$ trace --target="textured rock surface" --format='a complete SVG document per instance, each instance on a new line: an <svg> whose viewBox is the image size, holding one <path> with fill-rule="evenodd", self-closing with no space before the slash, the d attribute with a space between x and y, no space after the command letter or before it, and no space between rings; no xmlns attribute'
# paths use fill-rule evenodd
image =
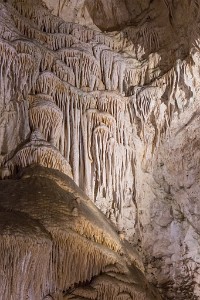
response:
<svg viewBox="0 0 200 300"><path fill-rule="evenodd" d="M6 180L0 182L0 226L1 230L0 241L1 256L0 261L0 267L5 276L0 276L1 290L0 300L11 299L29 299L33 300L52 299L56 300L75 299L121 300L128 299L160 300L148 284L143 274L135 265L139 264L138 254L130 249L125 242L120 240L116 231L104 216L74 183L72 179L57 171L40 167L33 167L27 169L20 174L16 180Z"/></svg>
<svg viewBox="0 0 200 300"><path fill-rule="evenodd" d="M0 59L0 159L1 165L0 174L2 178L12 178L25 167L34 164L56 169L72 177L76 183L117 227L120 237L124 236L132 244L132 248L137 247L145 264L145 271L149 280L159 287L164 299L199 299L200 293L199 262L200 258L199 219L199 100L200 75L199 34L199 1L180 0L126 1L85 0L67 1L45 0L43 6L41 1L27 1L10 0L0 2ZM30 230L30 243L36 224ZM43 240L48 248L48 233ZM38 228L38 240L43 234ZM118 297L126 299L126 294ZM91 299L97 299L92 294Z"/></svg>

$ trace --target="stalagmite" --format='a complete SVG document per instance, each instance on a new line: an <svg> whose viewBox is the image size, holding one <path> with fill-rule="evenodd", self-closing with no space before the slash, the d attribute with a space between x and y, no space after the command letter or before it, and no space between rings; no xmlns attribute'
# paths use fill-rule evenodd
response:
<svg viewBox="0 0 200 300"><path fill-rule="evenodd" d="M55 1L51 0L0 0L0 228L0 271L0 300L62 300L66 299L121 300L160 300L159 293L148 284L145 275L156 287L165 299L199 299L199 201L199 113L200 17L198 1L98 0Z"/></svg>
<svg viewBox="0 0 200 300"><path fill-rule="evenodd" d="M27 292L31 299L69 299L73 295L87 296L92 299L108 299L111 291L115 295L128 289L131 294L136 295L140 294L145 299L159 299L150 288L146 286L147 282L142 282L143 275L136 267L127 265L125 257L130 255L120 241L114 229L100 212L90 201L78 188L74 191L74 183L70 178L54 170L47 170L41 167L36 168L31 167L21 173L22 179L13 180L11 201L7 202L4 193L4 186L0 184L1 207L0 214L4 216L1 220L1 225L4 229L0 245L5 249L6 241L10 255L6 258L13 262L15 256L16 268L20 263L20 259L24 256L24 269L21 267L21 279L25 285L23 289L17 290L23 284L16 276L16 288L9 290L16 294L10 297L15 298L18 292L22 292L21 300ZM29 200L24 195L25 190L12 194L23 180L27 188L31 183L33 188L29 193ZM71 213L71 209L77 196L82 198L75 214ZM30 282L32 272L28 269L34 266L34 273L35 279ZM43 269L39 277L37 272L42 265ZM131 278L130 267L135 275L135 279ZM25 221L28 214L29 225L25 226ZM1 267L5 266L6 261L0 260ZM30 206L31 197L34 201L34 207ZM6 212L11 206L15 209L11 212ZM15 274L11 273L7 278L14 278ZM21 246L22 239L26 241L25 245ZM107 231L101 226L106 223ZM11 251L14 244L17 251ZM32 255L28 260L28 253ZM111 279L105 281L106 276ZM14 268L13 272L20 270ZM40 191L35 187L40 186ZM12 236L13 242L9 243ZM51 204L51 210L47 209ZM23 278L29 274L26 280ZM23 247L22 252L18 250ZM9 233L13 233L10 238ZM7 272L13 270L9 268ZM116 284L112 285L114 280ZM57 201L59 198L59 206Z"/></svg>
<svg viewBox="0 0 200 300"><path fill-rule="evenodd" d="M45 140L38 129L32 132L30 139L30 142L28 143L18 151L9 159L4 162L5 167L9 169L12 175L13 175L21 169L26 167L30 165L38 164L45 167L50 168L57 169L71 177L72 177L71 170L70 166L66 160L55 147L51 145L47 142Z"/></svg>

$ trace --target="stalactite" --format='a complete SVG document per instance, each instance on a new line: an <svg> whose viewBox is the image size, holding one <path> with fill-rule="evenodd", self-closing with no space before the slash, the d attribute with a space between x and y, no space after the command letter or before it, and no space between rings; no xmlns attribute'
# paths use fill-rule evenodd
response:
<svg viewBox="0 0 200 300"><path fill-rule="evenodd" d="M53 71L61 80L66 82L73 86L75 86L75 75L73 69L69 67L64 63L60 60L56 60L52 68Z"/></svg>
<svg viewBox="0 0 200 300"><path fill-rule="evenodd" d="M63 114L61 110L54 104L51 98L50 98L46 100L47 97L46 97L42 95L36 95L35 100L30 103L29 110L29 114L30 124L33 131L37 129L41 130L40 131L44 136L47 141L51 141L52 144L58 148L59 148L59 142L61 134L61 132L63 124ZM31 101L34 98L32 97Z"/></svg>
<svg viewBox="0 0 200 300"><path fill-rule="evenodd" d="M69 164L66 160L60 153L59 151L43 139L43 138L37 130L32 133L31 138L30 136L31 141L27 143L27 144L14 154L14 156L9 159L5 161L5 167L9 169L12 175L13 175L19 170L33 164L38 164L45 167L59 170L64 173L71 177L72 177L71 173L71 169Z"/></svg>
<svg viewBox="0 0 200 300"><path fill-rule="evenodd" d="M2 41L1 46L2 44L1 53L2 51L1 60L1 66L0 70L2 79L1 82L1 100L5 99L4 104L9 102L16 93L20 98L20 94L23 94L24 97L26 97L30 91L38 75L41 56L37 56L33 50L29 51L31 47L28 43L23 49L21 49L23 53L17 53L18 48L18 44L16 44L16 49L14 48L15 44L11 46L11 45L7 43Z"/></svg>
<svg viewBox="0 0 200 300"><path fill-rule="evenodd" d="M51 46L51 49L55 51L56 50L63 48L69 48L74 44L78 43L78 39L74 36L73 35L69 35L58 33L56 34L49 34L48 37L47 44Z"/></svg>
<svg viewBox="0 0 200 300"><path fill-rule="evenodd" d="M38 29L33 26L33 27L30 25L29 21L20 17L20 15L14 12L13 13L12 17L16 27L23 35L30 39L37 39L42 43L46 43L47 41L47 34L46 34L42 32Z"/></svg>
<svg viewBox="0 0 200 300"><path fill-rule="evenodd" d="M124 81L126 86L129 87L126 91L127 96L131 95L132 90L132 87L137 86L141 86L145 85L146 74L147 74L148 69L148 65L138 65L137 63L136 67L133 67L134 61L128 61L127 64L127 66L125 70L125 77Z"/></svg>
<svg viewBox="0 0 200 300"><path fill-rule="evenodd" d="M0 4L0 179L0 225L1 229L0 250L3 255L0 259L0 268L5 276L0 276L1 290L0 300L39 300L44 299L61 300L65 299L128 300L147 299L146 286L138 287L137 277L131 268L136 261L128 256L129 249L124 250L126 239L137 244L137 232L140 226L140 210L138 203L146 202L136 188L138 184L137 172L144 174L145 180L149 178L157 152L166 134L171 135L169 128L174 116L180 121L179 117L191 102L196 110L199 87L199 53L200 49L198 16L198 1L186 1L191 9L194 20L192 28L182 26L181 15L177 4L177 15L172 12L176 5L170 0L161 1L163 17L166 5L170 29L164 33L165 22L156 15L153 2L137 20L118 32L101 32L76 23L64 22L59 16L54 16L40 0L2 0ZM86 196L78 192L72 193L74 188L73 181L88 195L99 209L111 220L109 224ZM12 225L14 209L27 213L26 224L22 224L19 219ZM21 193L26 182L30 183L23 200L13 187L19 183ZM1 212L4 185L9 185L9 191L6 195L4 205L7 211ZM9 212L10 223L5 231L4 216ZM47 198L50 202L49 190L55 197L51 202L49 216ZM176 34L170 35L176 18L178 23ZM190 32L192 41L187 43L184 37ZM38 179L38 194L32 187ZM173 47L168 45L168 39L176 40ZM118 230L111 230L110 223L115 224ZM57 170L64 173L56 180ZM145 238L145 230L149 230L146 225L141 231ZM29 205L33 199L35 207ZM147 208L144 214L151 214ZM154 26L159 18L159 26ZM34 174L35 170L40 170L39 174ZM36 224L31 218L37 218ZM57 210L52 210L55 203ZM166 53L167 46L171 50ZM7 277L12 278L8 283ZM71 177L73 182L65 174Z"/></svg>
<svg viewBox="0 0 200 300"><path fill-rule="evenodd" d="M0 51L1 55L0 74L1 81L0 84L1 102L3 101L2 105L3 105L9 102L12 97L14 92L13 91L12 85L16 78L14 74L11 71L11 67L14 61L14 65L17 57L17 54L15 48L10 44L2 40L0 40Z"/></svg>
<svg viewBox="0 0 200 300"><path fill-rule="evenodd" d="M47 276L49 261L49 257L51 249L51 239L49 234L42 229L39 223L32 219L21 213L16 213L1 211L0 213L1 217L0 226L1 230L0 249L2 255L0 259L0 264L2 272L4 275L0 277L1 287L1 294L0 299L25 299L31 290L32 296L31 294L32 299L41 299L46 288L45 280ZM33 280L32 274L36 278L40 281L39 286L36 280Z"/></svg>
<svg viewBox="0 0 200 300"><path fill-rule="evenodd" d="M6 8L3 3L0 3L0 8L1 12L0 19L0 37L4 39L9 41L13 40L18 37L20 33L19 32L14 25L14 24L11 19Z"/></svg>
<svg viewBox="0 0 200 300"><path fill-rule="evenodd" d="M24 34L30 38L34 38L43 43L49 44L52 49L60 49L60 47L71 46L71 43L73 43L73 39L75 38L74 42L80 39L80 34L87 32L86 28L79 25L69 24L66 31L68 35L67 37L63 32L57 35L53 34L40 33L36 28L33 32L28 22L27 23L24 19L23 23L26 28L30 27L29 29L25 29L21 28L21 31L24 31ZM125 65L121 57L121 64L119 57L116 62L109 59L113 56L117 56L113 53L107 51L107 53L102 54L101 65L105 83L107 89L115 90L117 86L121 94L123 91L123 74L125 71ZM91 60L91 54L85 62L81 60L70 58L65 63L72 68L75 74L77 87L82 87L89 86L90 90L98 88L99 84L100 74L98 65L89 67L87 71L88 59ZM97 41L112 49L116 51L116 47L112 46L116 43L106 42L106 38L114 40L114 36L105 38L102 34L102 39L97 37ZM148 41L151 45L157 43L153 33L149 36L149 31L147 32L144 30L145 33L143 35L146 39L146 35L148 35ZM89 40L82 38L81 41L85 43ZM107 65L110 60L110 66L104 66L105 62ZM96 33L94 36L98 37L100 33ZM16 21L21 19L17 15ZM80 64L80 68L76 67ZM84 72L81 71L86 68ZM146 78L143 75L142 78ZM78 53L74 54L77 55Z"/></svg>
<svg viewBox="0 0 200 300"><path fill-rule="evenodd" d="M164 104L159 111L160 104L155 103L158 96L156 87L164 83L162 93L170 85L170 99L172 105L175 90L179 78L178 67L160 76L158 66L161 58L158 54L150 54L145 60L141 59L147 48L153 51L160 47L157 31L145 23L142 27L130 26L120 32L104 33L86 27L79 24L65 22L58 17L52 15L40 1L12 1L1 5L5 12L9 11L9 18L16 29L12 39L8 31L9 42L2 39L0 43L1 60L0 73L5 78L1 83L1 93L7 94L0 98L3 105L14 99L21 103L24 101L28 103L20 112L7 113L5 107L1 109L0 123L2 136L5 136L9 121L21 124L21 119L17 119L18 113L29 118L31 130L39 129L47 140L59 150L71 167L75 182L89 195L93 198L97 206L101 208L123 232L125 222L134 231L134 221L129 220L126 212L130 210L135 213L133 201L134 187L134 158L135 152L133 138L133 132L139 132L141 138L145 136L145 127L153 114L156 118L164 114L166 120L165 125L157 122L158 130L154 135L160 135L168 120L169 112L164 110ZM33 156L31 149L35 149L35 157L30 159L28 164L38 162L43 165L63 170L61 163L62 159L55 154L57 150L47 143L40 146L37 141L34 145L23 148L2 167L9 167L9 161L12 175L16 165L20 168L27 165L28 155ZM11 148L12 152L24 140L20 138ZM139 87L148 84L152 81L152 89ZM0 142L0 149L2 153L7 147ZM151 69L158 67L158 71L152 75ZM28 129L23 139L27 139L30 133ZM6 172L2 171L2 177L7 177ZM6 34L2 28L2 37ZM154 139L159 142L159 136ZM128 54L131 48L131 56ZM5 155L3 157L6 163Z"/></svg>
<svg viewBox="0 0 200 300"><path fill-rule="evenodd" d="M150 23L145 23L139 28L134 26L130 26L124 29L123 31L124 35L128 37L129 40L132 40L135 45L138 45L135 47L138 47L141 43L141 47L144 48L148 49L149 52L154 51L158 49L160 44L159 41L159 37L157 31L152 27ZM137 51L138 53L140 52L138 51ZM144 51L139 51L142 52Z"/></svg>
<svg viewBox="0 0 200 300"><path fill-rule="evenodd" d="M89 87L91 91L95 89L96 85L96 84L101 77L100 68L99 64L94 57L83 52L78 49L72 48L68 49L64 49L57 52L59 57L68 67L72 69L75 75L76 85L77 88L85 87Z"/></svg>
<svg viewBox="0 0 200 300"><path fill-rule="evenodd" d="M124 182L124 188L121 189L126 191L126 181L129 178L124 179L125 173L120 171L122 167L120 158L119 170L115 171L116 166L114 162L117 151L123 154L128 144L128 137L125 138L124 131L126 127L125 122L126 103L127 99L124 103L125 97L122 102L122 97L111 92L104 92L104 96L99 97L99 91L89 95L86 93L79 94L77 90L65 84L49 72L44 72L38 79L36 91L49 94L53 96L55 102L59 107L63 113L65 121L66 138L64 142L64 151L71 162L73 174L76 182L82 186L88 194L95 198L94 190L95 186L90 179L92 174L95 181L99 181L98 176L101 172L103 167L103 180L98 183L99 187L98 197L99 199L105 196L112 200L118 192L119 200L114 200L116 219L119 211L122 215L121 200L125 195L119 192L120 186L120 182ZM102 125L108 128L109 134L107 143L104 139L102 142L105 148L100 152L104 159L98 159L99 155L97 150L91 150L94 143L91 136L95 133L96 127L100 129ZM80 169L79 161L83 161L88 173L83 175L80 183L79 175ZM112 140L120 144L124 143L119 150L114 150ZM83 139L84 149L82 153L79 148L81 138ZM116 186L116 178L121 173L121 178ZM86 112L85 120L82 115ZM122 165L127 165L125 160ZM112 191L112 186L116 187ZM108 150L108 156L105 154ZM99 100L94 101L95 98ZM108 205L108 209L111 207Z"/></svg>
<svg viewBox="0 0 200 300"><path fill-rule="evenodd" d="M113 66L113 62L115 54L109 50L103 50L101 53L101 63L102 73L104 77L105 86L107 90L112 90L111 79L112 70Z"/></svg>
<svg viewBox="0 0 200 300"><path fill-rule="evenodd" d="M116 262L116 255L113 255L110 250L110 256L105 255L102 246L91 242L70 230L67 233L61 230L52 230L51 234L52 234L54 242L52 250L52 259L53 265L49 267L52 271L53 278L49 278L49 281L52 281L52 287L55 286L55 294L64 287L67 289L72 286L74 282L84 282L103 271L107 264L111 264ZM82 268L78 268L81 264ZM76 257L76 260L73 258Z"/></svg>
<svg viewBox="0 0 200 300"><path fill-rule="evenodd" d="M30 124L33 130L39 128L48 140L56 146L72 165L72 170L75 182L85 188L86 192L94 197L95 181L99 181L99 198L104 197L113 198L118 189L112 190L113 183L116 179L115 167L111 166L115 159L117 143L123 144L125 127L124 123L126 104L118 94L105 92L103 98L99 92L87 93L76 89L87 87L92 91L98 89L102 74L106 74L105 80L107 85L107 89L117 89L122 95L124 77L126 65L121 56L115 54L107 47L117 47L111 38L104 39L103 35L98 37L97 41L108 45L96 45L93 49L94 57L92 53L92 48L84 43L93 38L94 31L85 33L82 26L70 25L67 36L62 33L56 35L47 30L48 34L44 32L40 34L39 27L32 28L26 19L22 19L16 14L13 18L23 34L30 38L34 38L38 41L33 43L18 38L14 43L22 64L31 66L32 58L36 63L31 70L40 70L42 74L33 73L32 77L19 68L17 74L18 82L24 82L33 81L32 90L33 95L30 99L29 113L30 117ZM18 161L10 165L13 173L15 163L19 168L26 165L26 160L31 153L28 146L19 153ZM37 162L43 165L61 169L61 165L52 164L51 160L44 163L44 156L40 150L35 150L36 156L28 164ZM99 135L99 140L103 139L101 143L101 150L92 150L93 144L92 135ZM115 222L118 214L120 200L111 200L114 204ZM84 163L87 170L80 182L80 162ZM24 7L21 12L27 19L29 12ZM41 48L39 42L49 45L51 49ZM30 92L29 83L25 83L26 90L24 95ZM62 115L64 127L62 127L63 134L60 134ZM79 146L84 139L83 153ZM102 169L103 175L101 181L99 177ZM38 77L34 85L33 76ZM45 95L50 95L52 100L47 99ZM106 65L111 59L110 68ZM72 42L77 45L70 48L65 48L72 46ZM103 134L105 127L108 133ZM125 151L124 145L120 151ZM41 158L36 158L38 152ZM79 39L82 44L77 44ZM104 61L100 68L100 62ZM83 122L84 113L86 117ZM111 207L109 203L107 210ZM26 81L21 80L22 76ZM109 155L105 154L108 150ZM24 86L18 89L22 90ZM55 52L51 50L59 50Z"/></svg>
<svg viewBox="0 0 200 300"><path fill-rule="evenodd" d="M36 23L38 28L42 31L50 33L54 33L58 32L58 27L62 24L62 20L56 17L52 16L48 10L46 10L44 6L38 1L34 3L30 2L32 1L28 1L27 0L26 5L24 1L17 1L12 4L15 8L19 13L19 14L26 18L30 19L34 19L34 23ZM38 15L38 11L39 9L40 13Z"/></svg>

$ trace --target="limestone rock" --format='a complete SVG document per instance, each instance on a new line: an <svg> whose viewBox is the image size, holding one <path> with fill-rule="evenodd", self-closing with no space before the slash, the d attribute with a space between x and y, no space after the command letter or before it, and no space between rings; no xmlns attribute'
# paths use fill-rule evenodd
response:
<svg viewBox="0 0 200 300"><path fill-rule="evenodd" d="M5 276L0 276L1 286L0 299L26 299L28 294L28 299L52 299L56 300L65 299L139 299L161 299L147 282L142 272L135 266L139 264L136 252L126 249L126 244L121 242L114 228L104 216L70 178L56 170L42 167L29 167L23 171L17 180L5 180L0 182L0 226L1 230L0 241L1 254L0 267ZM75 206L79 215L71 213ZM76 198L81 199L77 207Z"/></svg>
<svg viewBox="0 0 200 300"><path fill-rule="evenodd" d="M48 250L53 240L57 242L52 255L55 269L63 260L72 259L63 249L73 247L73 254L86 269L85 274L72 272L78 266L66 263L62 268L51 270L54 277L46 279L45 293L42 284L35 287L30 278L24 279L24 288L20 291L20 281L8 291L3 289L2 300L11 300L10 291L14 291L16 300L45 298L62 299L111 299L110 293L114 299L149 299L151 291L146 294L146 282L142 274L129 268L132 253L121 264L119 248L126 243L127 248L138 249L144 264L144 271L149 281L156 285L165 299L200 299L199 261L200 257L199 220L199 140L200 42L199 38L200 18L200 4L198 0L153 0L133 1L129 0L95 1L90 0L62 1L0 0L0 169L2 213L19 246L16 261L18 267L23 256L27 257L26 246L20 254L21 240L27 240L27 245L33 245L32 259L38 262L41 243ZM59 171L68 175L78 184L71 189L73 196L78 185L104 214L105 218L91 203L84 206L88 213L84 220L90 228L82 228L82 197L78 191L74 201L65 207L61 200L66 197L61 191L67 184L52 174ZM10 210L22 214L22 221L27 219L30 236L26 235L24 225L16 215L16 231L8 219ZM55 203L46 201L46 190L40 195L43 179L47 190L54 186L59 195ZM24 198L21 192L25 188L26 180L32 185L36 184L35 191ZM10 236L1 223L2 229L2 246L10 241ZM80 254L79 249L84 249L91 260L88 265ZM18 180L26 167L30 169L24 177ZM95 224L87 205L95 212ZM94 252L90 251L90 243L96 243ZM35 239L42 242L37 245L33 236L37 230ZM106 216L113 225L107 225ZM74 243L77 238L79 242L77 248ZM31 267L25 259L27 270ZM139 291L135 288L140 280ZM119 235L113 231L114 224ZM38 164L46 169L37 169ZM92 234L92 225L97 226ZM106 247L106 254L100 250ZM9 250L14 260L11 246ZM25 297L19 293L26 293ZM138 255L135 263L139 261Z"/></svg>

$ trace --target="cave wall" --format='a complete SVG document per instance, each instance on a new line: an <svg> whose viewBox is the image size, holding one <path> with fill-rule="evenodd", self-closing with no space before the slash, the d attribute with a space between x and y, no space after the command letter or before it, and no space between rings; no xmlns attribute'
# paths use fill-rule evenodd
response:
<svg viewBox="0 0 200 300"><path fill-rule="evenodd" d="M22 168L34 163L59 170L72 177L76 183L117 227L120 234L125 236L130 243L139 250L144 262L148 279L158 286L166 299L199 299L199 232L198 228L199 160L198 156L199 66L199 1L134 1L134 5L129 1L72 1L43 1L0 1L0 47L1 55L0 78L0 157L2 178L15 176Z"/></svg>

